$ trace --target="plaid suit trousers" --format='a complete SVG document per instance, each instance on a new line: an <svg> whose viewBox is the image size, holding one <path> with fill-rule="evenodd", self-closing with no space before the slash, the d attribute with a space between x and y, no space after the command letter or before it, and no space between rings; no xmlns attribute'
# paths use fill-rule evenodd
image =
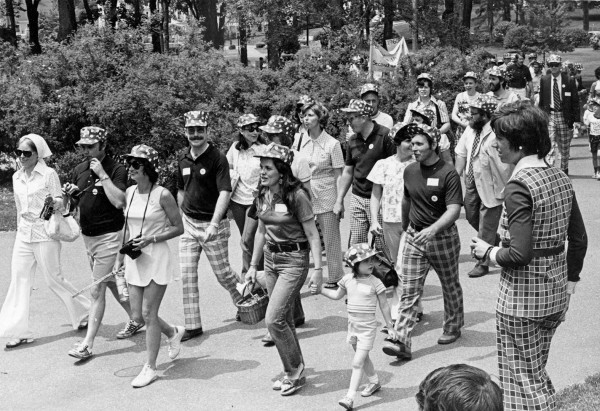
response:
<svg viewBox="0 0 600 411"><path fill-rule="evenodd" d="M217 238L210 242L204 242L205 230L210 226L210 222L197 220L184 215L183 218L184 232L179 241L179 256L183 287L183 300L185 324L185 329L194 330L202 327L199 300L199 288L198 265L202 250L206 252L207 258L218 281L230 294L234 304L243 299L236 287L239 278L229 265L228 246L228 240L230 236L230 224L228 219L224 218L219 224Z"/></svg>
<svg viewBox="0 0 600 411"><path fill-rule="evenodd" d="M413 237L417 232L410 226L402 237L396 270L399 274L400 279L399 288L401 292L397 320L394 326L399 333L399 341L411 348L411 335L416 323L417 309L417 304L422 294L424 285L429 269L434 268L441 282L444 301L444 319L443 328L444 332L455 332L460 330L464 324L463 294L459 280L458 263L460 248L460 240L456 224L437 234L424 248L413 243Z"/></svg>
<svg viewBox="0 0 600 411"><path fill-rule="evenodd" d="M569 129L562 112L550 112L549 133L552 144L552 148L546 159L550 165L553 165L560 168L564 171L568 169L570 154L570 146L574 131Z"/></svg>
<svg viewBox="0 0 600 411"><path fill-rule="evenodd" d="M496 318L497 342L499 374L503 392L505 410L555 410L555 390L545 368L548 360L548 356L552 338L559 324L562 313L558 313L540 318L532 318L514 317L496 312Z"/></svg>
<svg viewBox="0 0 600 411"><path fill-rule="evenodd" d="M365 198L352 194L351 201L351 216L350 235L348 245L349 246L359 243L368 243L368 236L371 223L370 204L370 198ZM377 236L375 240L375 248L380 251L389 256L390 255L385 242L384 236ZM383 223L381 212L378 212L378 221L381 227Z"/></svg>

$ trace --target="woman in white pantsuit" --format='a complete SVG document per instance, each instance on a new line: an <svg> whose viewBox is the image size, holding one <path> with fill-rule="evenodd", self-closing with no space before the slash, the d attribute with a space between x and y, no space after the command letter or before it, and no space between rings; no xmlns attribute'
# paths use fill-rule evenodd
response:
<svg viewBox="0 0 600 411"><path fill-rule="evenodd" d="M89 300L83 296L71 297L77 290L61 275L60 257L61 243L49 238L44 226L44 221L40 216L46 197L50 194L54 199L54 209L58 212L64 210L60 181L55 170L47 166L44 160L52 154L47 144L43 138L33 133L20 138L16 152L21 167L13 176L13 188L17 211L17 232L13 250L11 268L11 282L4 303L0 312L0 337L11 337L5 347L10 348L33 342L33 334L29 326L30 300L35 270L39 269L43 274L47 284L66 306L72 326L76 329L87 324L88 313L90 305Z"/></svg>

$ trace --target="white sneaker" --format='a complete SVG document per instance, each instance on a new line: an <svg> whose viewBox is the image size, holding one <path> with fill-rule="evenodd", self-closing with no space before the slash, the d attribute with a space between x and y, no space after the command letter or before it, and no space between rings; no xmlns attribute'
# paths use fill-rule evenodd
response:
<svg viewBox="0 0 600 411"><path fill-rule="evenodd" d="M168 344L168 354L169 358L173 360L176 359L180 352L181 346L181 340L185 332L185 328L181 326L175 326L176 332L172 338L167 340Z"/></svg>
<svg viewBox="0 0 600 411"><path fill-rule="evenodd" d="M598 180L600 180L600 171L596 172L595 178Z"/></svg>
<svg viewBox="0 0 600 411"><path fill-rule="evenodd" d="M157 371L150 368L149 364L145 364L140 373L131 383L132 387L137 388L146 386L158 378Z"/></svg>

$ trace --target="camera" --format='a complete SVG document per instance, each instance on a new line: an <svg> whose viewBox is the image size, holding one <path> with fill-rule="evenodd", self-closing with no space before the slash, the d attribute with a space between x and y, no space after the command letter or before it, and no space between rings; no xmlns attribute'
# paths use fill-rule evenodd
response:
<svg viewBox="0 0 600 411"><path fill-rule="evenodd" d="M136 239L140 238L142 236L137 236L136 238L132 239L131 239L125 243L123 245L119 251L120 254L124 254L128 256L133 260L137 258L142 254L142 250L134 250L135 246L133 243Z"/></svg>
<svg viewBox="0 0 600 411"><path fill-rule="evenodd" d="M51 217L54 211L54 201L52 197L51 196L47 196L44 202L44 205L42 209L39 217L45 220L49 220Z"/></svg>

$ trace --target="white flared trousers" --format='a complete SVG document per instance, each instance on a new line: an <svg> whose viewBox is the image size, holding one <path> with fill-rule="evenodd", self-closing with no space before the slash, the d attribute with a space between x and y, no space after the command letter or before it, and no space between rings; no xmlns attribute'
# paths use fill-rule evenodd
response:
<svg viewBox="0 0 600 411"><path fill-rule="evenodd" d="M87 317L90 306L90 301L82 295L72 299L72 295L78 290L62 276L60 262L61 243L57 241L49 241L30 243L23 242L17 238L14 245L11 268L11 282L4 303L0 312L0 336L12 338L33 338L32 332L29 327L30 305L31 292L33 286L35 273L37 268L42 272L49 287L62 301L67 309L70 321L74 329L77 329L81 321Z"/></svg>

